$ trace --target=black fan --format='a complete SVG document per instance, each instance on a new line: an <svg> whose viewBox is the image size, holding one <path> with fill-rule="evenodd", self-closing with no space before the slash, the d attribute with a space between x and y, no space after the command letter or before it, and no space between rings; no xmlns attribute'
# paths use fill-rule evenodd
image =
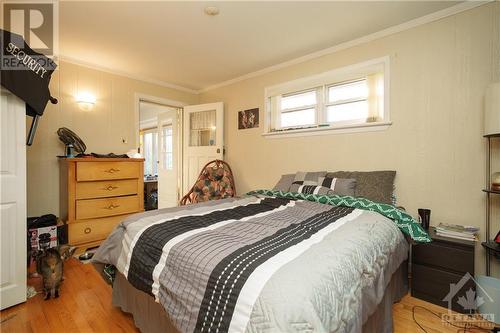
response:
<svg viewBox="0 0 500 333"><path fill-rule="evenodd" d="M86 149L86 146L79 136L69 129L65 127L64 127L57 129L57 133L59 137L59 138L66 146L67 148L70 144L78 154L84 154Z"/></svg>

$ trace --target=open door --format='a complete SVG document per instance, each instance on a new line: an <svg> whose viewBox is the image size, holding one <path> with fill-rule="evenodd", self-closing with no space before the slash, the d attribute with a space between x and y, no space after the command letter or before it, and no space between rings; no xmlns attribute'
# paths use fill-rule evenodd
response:
<svg viewBox="0 0 500 333"><path fill-rule="evenodd" d="M179 110L170 110L157 115L158 137L158 209L177 206L179 199L180 182L178 177L179 169L179 156L180 151L179 138L179 127L178 116Z"/></svg>
<svg viewBox="0 0 500 333"><path fill-rule="evenodd" d="M205 104L188 106L184 107L183 134L184 132L183 148L183 194L187 193L194 184L203 166L208 162L215 159L223 159L223 124L224 120L223 115L223 102Z"/></svg>

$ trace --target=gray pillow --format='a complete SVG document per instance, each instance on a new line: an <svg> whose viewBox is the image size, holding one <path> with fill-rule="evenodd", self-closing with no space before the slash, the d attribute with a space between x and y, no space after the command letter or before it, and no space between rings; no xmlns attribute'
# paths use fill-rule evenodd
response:
<svg viewBox="0 0 500 333"><path fill-rule="evenodd" d="M315 185L308 185L292 184L289 191L292 192L308 194L328 195L332 195L337 194L331 189L323 186Z"/></svg>
<svg viewBox="0 0 500 333"><path fill-rule="evenodd" d="M294 180L295 176L295 174L285 174L284 176L283 174L277 184L273 187L273 190L279 191L283 191L285 192L289 191L290 187L292 184Z"/></svg>
<svg viewBox="0 0 500 333"><path fill-rule="evenodd" d="M285 192L290 190L290 187L296 180L298 184L301 180L305 180L309 183L310 182L317 184L318 177L322 177L326 175L326 171L322 171L318 172L311 172L307 173L303 172L298 172L295 174L288 174L282 175L280 179L277 184L272 188L277 191L283 191ZM296 179L297 176L297 181Z"/></svg>
<svg viewBox="0 0 500 333"><path fill-rule="evenodd" d="M318 185L328 188L332 190L334 194L345 196L355 196L356 185L357 183L355 179L330 178L326 177L318 177Z"/></svg>
<svg viewBox="0 0 500 333"><path fill-rule="evenodd" d="M326 175L326 171L314 172L304 172L298 171L295 175L293 182L293 184L306 185L317 185L318 183L318 179L319 177L323 177Z"/></svg>
<svg viewBox="0 0 500 333"><path fill-rule="evenodd" d="M326 174L326 177L331 178L351 178L356 180L357 184L356 183L355 196L358 197L362 197L380 203L393 204L392 199L394 188L394 180L396 175L396 171L378 171L360 172L338 171L336 172L331 172Z"/></svg>

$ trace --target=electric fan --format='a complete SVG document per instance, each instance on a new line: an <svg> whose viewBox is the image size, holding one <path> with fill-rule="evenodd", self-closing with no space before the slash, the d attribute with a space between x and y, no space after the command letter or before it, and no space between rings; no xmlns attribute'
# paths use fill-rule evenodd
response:
<svg viewBox="0 0 500 333"><path fill-rule="evenodd" d="M57 133L59 137L60 141L64 143L66 147L65 151L68 152L69 148L73 148L78 154L84 154L86 149L86 146L79 136L69 129L65 127L64 127L57 129Z"/></svg>

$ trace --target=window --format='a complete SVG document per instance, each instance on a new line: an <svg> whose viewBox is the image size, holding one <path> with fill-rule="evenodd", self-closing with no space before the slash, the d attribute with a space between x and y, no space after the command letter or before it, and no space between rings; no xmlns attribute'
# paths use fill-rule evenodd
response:
<svg viewBox="0 0 500 333"><path fill-rule="evenodd" d="M158 142L159 144L158 135L158 130L155 128L141 131L140 136L140 151L144 158L144 175L150 175L154 176L158 175ZM171 170L173 169L173 156L172 133L172 125L163 126L162 135L162 143L163 141L162 152L164 157L161 162L164 169Z"/></svg>
<svg viewBox="0 0 500 333"><path fill-rule="evenodd" d="M288 94L281 96L280 101L281 108L280 127L284 128L291 127L315 124L316 120L317 99L316 90L310 90L308 91Z"/></svg>
<svg viewBox="0 0 500 333"><path fill-rule="evenodd" d="M266 89L266 111L268 115L265 135L301 132L308 132L363 127L386 126L390 124L387 102L389 91L388 58L382 58L309 77L289 82Z"/></svg>
<svg viewBox="0 0 500 333"><path fill-rule="evenodd" d="M162 132L162 151L164 155L164 158L162 162L163 164L163 168L167 170L173 170L173 152L172 131L172 127L171 125L169 126L164 126Z"/></svg>

